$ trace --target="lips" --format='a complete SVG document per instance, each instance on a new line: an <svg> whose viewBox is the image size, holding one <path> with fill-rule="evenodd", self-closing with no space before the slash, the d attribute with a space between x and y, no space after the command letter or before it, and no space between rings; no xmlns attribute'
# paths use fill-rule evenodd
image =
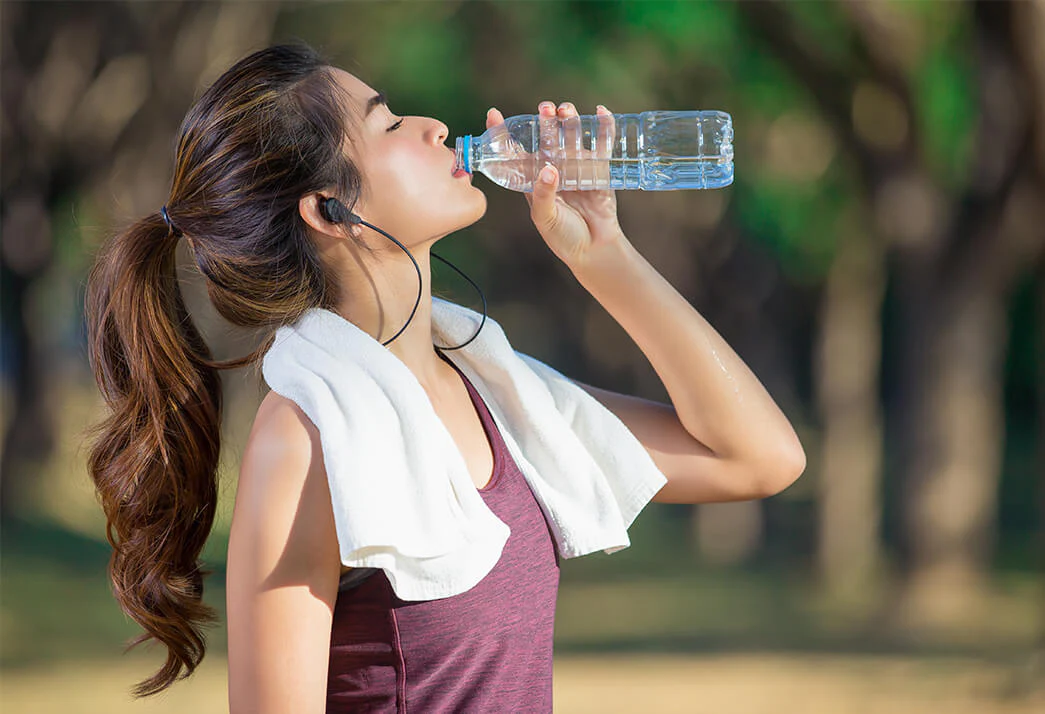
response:
<svg viewBox="0 0 1045 714"><path fill-rule="evenodd" d="M451 163L451 173L454 178L460 178L466 176L470 176L471 174L463 169L463 167L459 167L457 160L456 152L451 151L452 160Z"/></svg>

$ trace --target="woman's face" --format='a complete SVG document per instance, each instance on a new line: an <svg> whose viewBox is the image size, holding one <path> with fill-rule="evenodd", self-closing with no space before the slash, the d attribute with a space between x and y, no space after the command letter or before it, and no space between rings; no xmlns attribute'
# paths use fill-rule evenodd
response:
<svg viewBox="0 0 1045 714"><path fill-rule="evenodd" d="M335 69L338 80L348 93L356 126L348 152L364 175L365 191L354 210L360 217L394 236L408 246L436 239L474 223L486 212L486 196L471 184L471 175L453 176L454 150L446 144L449 131L446 125L434 118L396 115L386 104L371 100L379 93L347 71Z"/></svg>

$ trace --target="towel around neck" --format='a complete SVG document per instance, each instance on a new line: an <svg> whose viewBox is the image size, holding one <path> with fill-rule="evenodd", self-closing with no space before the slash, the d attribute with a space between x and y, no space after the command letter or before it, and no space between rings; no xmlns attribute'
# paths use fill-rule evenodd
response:
<svg viewBox="0 0 1045 714"><path fill-rule="evenodd" d="M320 435L342 564L383 569L397 595L404 600L440 599L468 590L494 568L510 530L486 505L469 474L465 460L416 377L400 359L362 329L331 310L314 308L291 325L280 327L262 362L263 377L272 390L296 403L314 424ZM626 528L666 481L641 443L612 412L559 372L540 361L513 349L499 324L489 317L475 341L447 355L479 392L547 518L561 557L570 558L601 550L609 554L630 546ZM478 327L482 315L461 305L432 297L432 328L435 345L457 345L468 339Z"/></svg>

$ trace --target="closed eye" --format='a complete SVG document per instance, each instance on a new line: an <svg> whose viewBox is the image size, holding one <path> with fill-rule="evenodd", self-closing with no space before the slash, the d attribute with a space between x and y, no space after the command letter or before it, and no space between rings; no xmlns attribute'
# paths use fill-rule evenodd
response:
<svg viewBox="0 0 1045 714"><path fill-rule="evenodd" d="M387 131L392 132L390 131L394 131L400 127L404 120L405 119L400 119L400 120L390 127Z"/></svg>

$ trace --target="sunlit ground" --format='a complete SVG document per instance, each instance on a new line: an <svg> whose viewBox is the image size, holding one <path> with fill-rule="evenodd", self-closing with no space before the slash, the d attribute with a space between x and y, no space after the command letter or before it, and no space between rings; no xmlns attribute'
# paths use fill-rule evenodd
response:
<svg viewBox="0 0 1045 714"><path fill-rule="evenodd" d="M559 714L596 714L646 712L662 714L704 712L727 713L800 712L806 714L905 714L909 713L986 714L1040 713L1045 710L1045 690L1023 691L1018 674L1008 666L973 659L851 655L744 654L696 656L659 655L580 657L557 657L555 668L555 711ZM208 658L195 675L155 699L133 702L126 691L131 682L149 673L150 660L134 659L70 663L3 674L0 690L0 711L6 713L155 714L182 712L205 714L227 712L225 659Z"/></svg>
<svg viewBox="0 0 1045 714"><path fill-rule="evenodd" d="M853 602L833 602L818 595L806 578L790 569L706 569L685 552L685 527L665 504L651 504L629 531L634 545L615 555L596 554L564 562L556 616L555 711L559 714L630 712L669 714L673 712L884 714L999 714L1045 712L1045 663L1029 656L1045 629L1041 578L1029 572L996 572L989 595L971 616L938 632L915 634L879 618L886 591L869 590ZM119 611L104 573L111 550L104 540L104 522L85 475L75 439L65 436L55 459L37 474L37 513L20 524L5 522L0 587L0 714L227 712L224 627L208 629L209 652L197 674L158 697L136 701L129 696L131 686L154 672L162 660L160 649L142 647L121 658L122 646L140 630ZM224 617L223 563L234 484L224 477L218 519L204 555L215 571L206 581L204 597ZM66 399L62 417L65 435L91 421L94 398ZM229 433L232 443L243 437L242 426Z"/></svg>

